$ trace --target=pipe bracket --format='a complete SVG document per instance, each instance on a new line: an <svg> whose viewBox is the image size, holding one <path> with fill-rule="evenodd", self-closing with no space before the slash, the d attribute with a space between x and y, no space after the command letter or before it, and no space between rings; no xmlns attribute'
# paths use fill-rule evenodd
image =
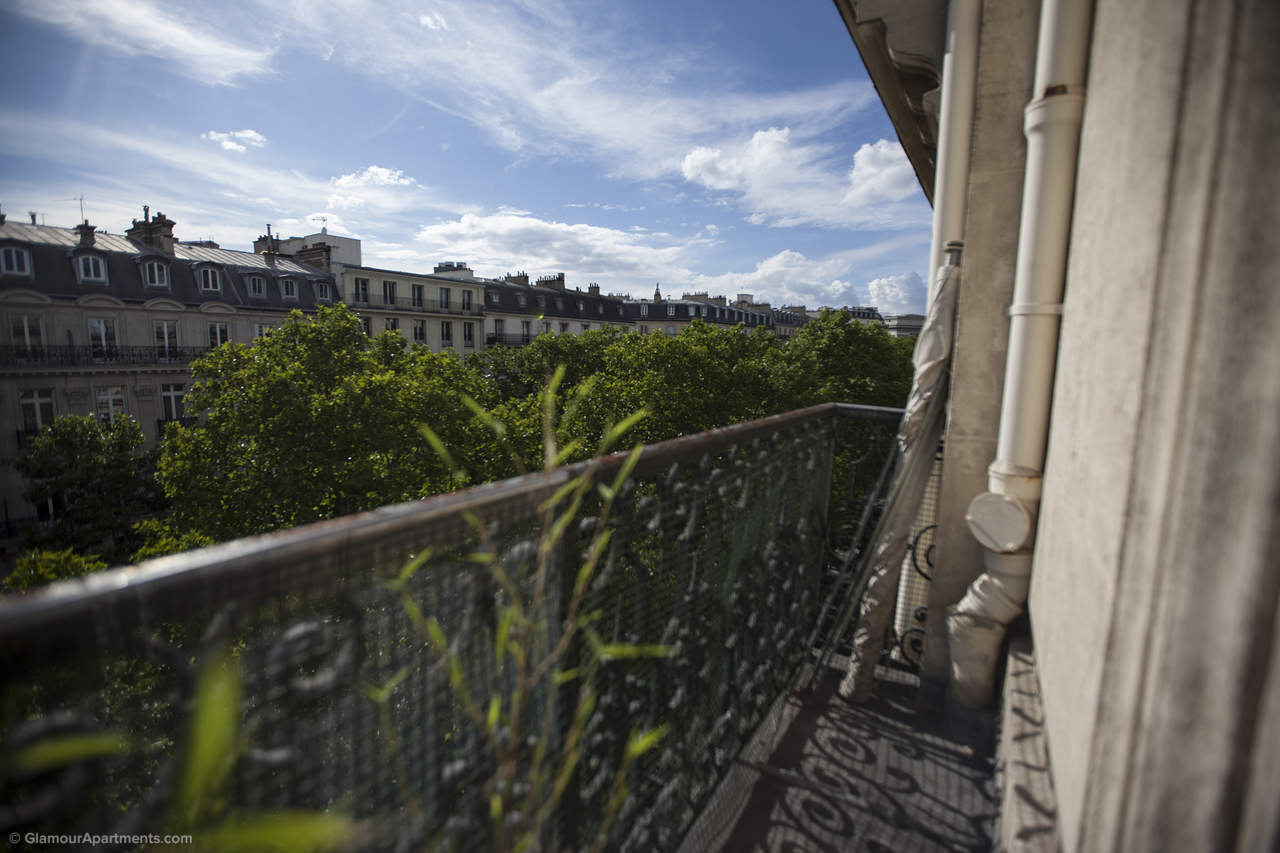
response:
<svg viewBox="0 0 1280 853"><path fill-rule="evenodd" d="M1063 303L1016 303L1010 305L1007 312L1009 316L1036 315L1063 315Z"/></svg>

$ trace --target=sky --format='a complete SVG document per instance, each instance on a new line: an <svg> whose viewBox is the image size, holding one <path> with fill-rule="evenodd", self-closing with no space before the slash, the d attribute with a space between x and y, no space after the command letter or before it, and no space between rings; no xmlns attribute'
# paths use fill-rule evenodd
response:
<svg viewBox="0 0 1280 853"><path fill-rule="evenodd" d="M361 239L364 265L426 273L439 261L466 261L478 275L566 273L568 285L647 297L658 283L665 297L700 291L787 305L875 305L886 313L923 312L931 210L831 0L648 0L632 3L567 0L357 0L193 3L174 0L10 0L0 5L0 207L15 220L34 210L45 224L71 226L83 216L102 229L121 234L146 204L176 220L179 239L213 239L226 248L249 250L268 222L283 237L327 231Z"/></svg>

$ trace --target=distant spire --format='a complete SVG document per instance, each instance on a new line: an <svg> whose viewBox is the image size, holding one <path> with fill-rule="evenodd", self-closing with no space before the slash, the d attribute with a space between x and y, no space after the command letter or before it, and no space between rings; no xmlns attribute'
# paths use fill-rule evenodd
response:
<svg viewBox="0 0 1280 853"><path fill-rule="evenodd" d="M655 283L655 287L654 300L656 302L662 301L662 298L660 290L660 283Z"/></svg>

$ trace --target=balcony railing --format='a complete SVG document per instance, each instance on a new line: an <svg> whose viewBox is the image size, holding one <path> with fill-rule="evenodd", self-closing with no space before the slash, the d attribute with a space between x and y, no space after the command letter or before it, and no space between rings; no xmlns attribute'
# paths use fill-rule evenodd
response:
<svg viewBox="0 0 1280 853"><path fill-rule="evenodd" d="M496 346L518 347L528 345L536 335L530 334L502 334L490 333L486 335L486 344L491 347Z"/></svg>
<svg viewBox="0 0 1280 853"><path fill-rule="evenodd" d="M210 351L207 347L106 346L53 345L37 347L0 346L0 367L16 368L31 367L74 367L110 364L143 365L158 364L185 364Z"/></svg>
<svg viewBox="0 0 1280 853"><path fill-rule="evenodd" d="M41 595L0 600L0 735L7 745L0 831L53 834L187 832L206 839L268 813L342 815L351 848L492 850L497 832L536 840L541 849L585 849L598 837L609 850L673 850L743 748L809 659L829 571L855 547L851 533L870 505L900 412L896 410L828 404L643 448L626 483L614 490L623 455L161 559L63 584ZM531 660L562 643L562 652L512 722L520 655ZM666 733L631 763L622 801L617 772L638 732ZM514 647L510 608L520 599L532 627ZM576 608L574 589L593 552L600 562ZM574 514L565 487L577 478L589 483ZM519 762L498 763L498 747L514 743ZM541 811L536 794L556 788L564 794Z"/></svg>

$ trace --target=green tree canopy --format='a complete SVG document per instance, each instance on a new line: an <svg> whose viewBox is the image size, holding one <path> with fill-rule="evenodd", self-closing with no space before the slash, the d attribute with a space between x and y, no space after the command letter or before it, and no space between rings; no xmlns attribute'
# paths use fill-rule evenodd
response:
<svg viewBox="0 0 1280 853"><path fill-rule="evenodd" d="M170 426L158 468L159 479L171 501L175 528L198 532L218 540L292 526L447 490L453 487L452 474L438 459L419 428L425 423L451 448L471 448L476 427L460 395L479 396L481 379L451 353L435 354L423 347L410 347L399 334L386 333L371 339L362 332L357 316L342 306L321 310L312 320L295 311L280 328L250 346L228 344L192 364L194 384L185 401L189 412L200 416L194 426Z"/></svg>
<svg viewBox="0 0 1280 853"><path fill-rule="evenodd" d="M159 510L162 499L154 479L154 454L143 452L144 435L136 421L124 416L109 424L91 416L61 415L33 439L14 465L30 483L24 497L35 506L54 505L54 524L35 535L35 543L96 553L113 562L126 561L136 543L130 524Z"/></svg>

